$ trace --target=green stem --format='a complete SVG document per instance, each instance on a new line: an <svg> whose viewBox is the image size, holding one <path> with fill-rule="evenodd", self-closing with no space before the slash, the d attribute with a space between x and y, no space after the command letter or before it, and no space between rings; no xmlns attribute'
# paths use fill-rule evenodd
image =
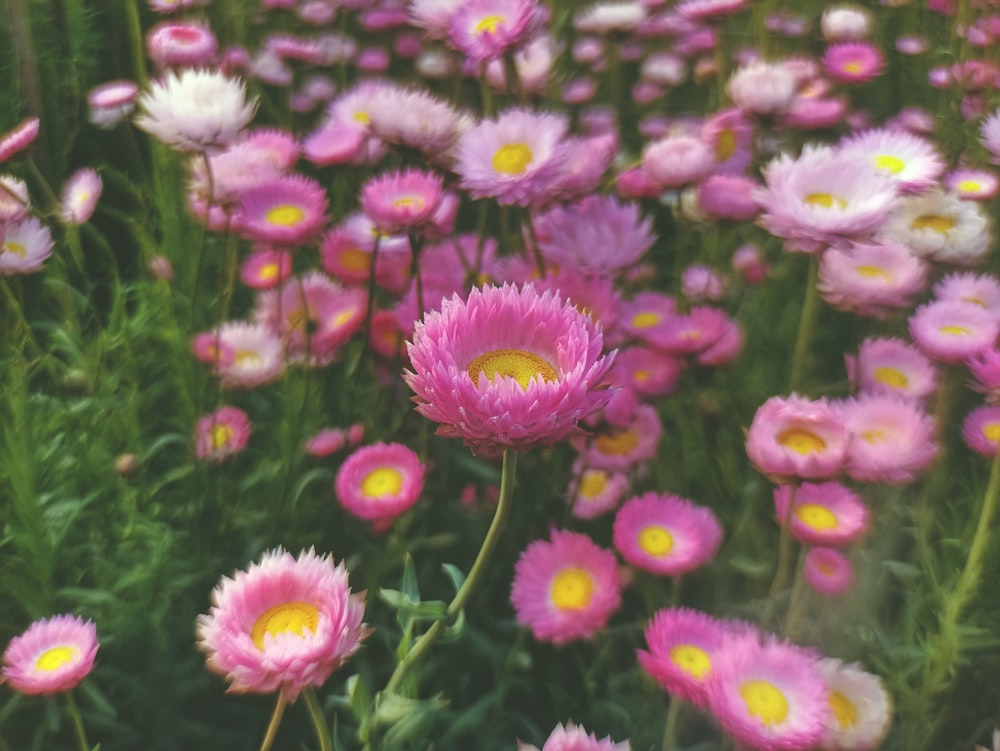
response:
<svg viewBox="0 0 1000 751"><path fill-rule="evenodd" d="M428 650L442 633L446 625L452 623L466 605L485 569L499 540L511 508L516 467L516 453L508 449L503 453L503 460L499 501L490 527L470 572L448 607L444 618L433 623L396 667L386 686L384 693L390 694L396 691L405 675Z"/></svg>
<svg viewBox="0 0 1000 751"><path fill-rule="evenodd" d="M661 744L661 751L673 751L676 747L676 733L682 702L676 698L672 697L671 698Z"/></svg>
<svg viewBox="0 0 1000 751"><path fill-rule="evenodd" d="M65 693L66 698L67 712L73 724L75 733L81 749L81 751L91 751L91 747L88 741L81 715L73 697L72 690Z"/></svg>
<svg viewBox="0 0 1000 751"><path fill-rule="evenodd" d="M793 541L790 532L790 522L793 508L798 489L798 483L792 483L790 496L787 509L780 530L778 557L775 574L768 592L768 600L765 611L764 623L770 621L773 615L777 596L787 587L792 559Z"/></svg>
<svg viewBox="0 0 1000 751"><path fill-rule="evenodd" d="M819 298L817 288L819 260L817 255L811 255L809 259L809 267L805 297L802 305L792 361L792 369L789 384L789 392L795 392L802 388L806 373L806 362L819 307Z"/></svg>
<svg viewBox="0 0 1000 751"><path fill-rule="evenodd" d="M287 700L283 692L279 691L275 707L273 713L260 749L260 751L270 751L275 739L285 710L287 705Z"/></svg>
<svg viewBox="0 0 1000 751"><path fill-rule="evenodd" d="M333 746L332 741L324 714L312 686L307 686L302 693L312 721L320 746L320 751L333 751Z"/></svg>

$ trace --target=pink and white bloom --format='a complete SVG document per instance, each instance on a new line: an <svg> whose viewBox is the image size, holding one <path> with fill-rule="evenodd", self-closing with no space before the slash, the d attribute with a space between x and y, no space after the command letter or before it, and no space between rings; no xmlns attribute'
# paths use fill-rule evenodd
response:
<svg viewBox="0 0 1000 751"><path fill-rule="evenodd" d="M95 209L103 189L103 182L95 170L88 168L84 168L74 172L66 182L62 191L60 218L64 224L73 225L81 224L89 220Z"/></svg>
<svg viewBox="0 0 1000 751"><path fill-rule="evenodd" d="M417 454L407 446L397 443L377 443L357 450L348 457L338 470L334 485L336 495L341 505L358 518L374 521L387 521L403 513L418 501L424 486L424 467Z"/></svg>
<svg viewBox="0 0 1000 751"><path fill-rule="evenodd" d="M872 244L861 242L852 242L843 247L830 247L823 253L820 263L818 289L824 300L834 308L876 318L885 318L894 311L910 307L915 296L926 288L929 269L927 263L916 257L905 246Z"/></svg>
<svg viewBox="0 0 1000 751"><path fill-rule="evenodd" d="M932 463L938 452L934 419L914 401L900 399L892 395L862 394L835 404L835 408L850 432L845 469L847 474L855 480L891 484L904 484L912 481Z"/></svg>
<svg viewBox="0 0 1000 751"><path fill-rule="evenodd" d="M113 80L97 86L89 91L87 97L89 121L99 128L107 130L112 129L129 116L133 110L140 90L135 82L128 80Z"/></svg>
<svg viewBox="0 0 1000 751"><path fill-rule="evenodd" d="M551 733L540 750L536 747L519 742L517 751L629 751L630 745L628 741L616 743L609 736L599 740L594 733L588 733L584 727L569 722L564 726L560 723Z"/></svg>
<svg viewBox="0 0 1000 751"><path fill-rule="evenodd" d="M36 139L40 130L40 120L36 117L29 117L13 129L0 136L0 163L8 161L29 147Z"/></svg>
<svg viewBox="0 0 1000 751"><path fill-rule="evenodd" d="M285 246L298 246L307 243L319 233L327 219L328 202L325 191L319 183L311 178L298 174L282 176L247 189L240 194L241 232L250 239Z"/></svg>
<svg viewBox="0 0 1000 751"><path fill-rule="evenodd" d="M845 357L848 365L848 374L853 384L862 392L888 394L919 401L926 399L937 390L937 373L931 361L914 346L898 338L872 338L862 341L856 357Z"/></svg>
<svg viewBox="0 0 1000 751"><path fill-rule="evenodd" d="M971 358L995 345L1000 329L1000 320L993 314L976 304L959 301L935 301L919 307L909 320L909 332L914 342L924 354L934 360L949 363L957 363Z"/></svg>
<svg viewBox="0 0 1000 751"><path fill-rule="evenodd" d="M495 59L511 48L525 41L530 30L537 6L536 0L468 0L458 7L451 18L448 29L448 42L472 61L479 62Z"/></svg>
<svg viewBox="0 0 1000 751"><path fill-rule="evenodd" d="M858 154L869 159L872 166L876 171L894 176L900 191L906 193L919 193L933 186L944 170L944 160L930 141L902 130L874 129L847 137L841 144L841 154Z"/></svg>
<svg viewBox="0 0 1000 751"><path fill-rule="evenodd" d="M0 673L0 682L6 682L17 692L28 695L51 695L71 690L85 679L93 668L98 647L97 631L94 623L74 615L64 614L36 620L25 632L13 638L3 653L3 667Z"/></svg>
<svg viewBox="0 0 1000 751"><path fill-rule="evenodd" d="M782 485L774 489L775 517L778 523L783 526L788 523L790 533L794 539L806 544L837 547L845 545L861 537L869 529L871 513L857 493L838 482L814 483L804 482L797 486Z"/></svg>
<svg viewBox="0 0 1000 751"><path fill-rule="evenodd" d="M28 216L18 222L3 226L0 232L0 275L9 276L39 272L45 261L51 256L54 245L50 230L34 216Z"/></svg>
<svg viewBox="0 0 1000 751"><path fill-rule="evenodd" d="M794 394L787 398L771 397L757 411L745 437L747 454L758 470L773 478L789 478L820 479L830 477L842 470L847 454L849 431L839 414L824 399L813 401Z"/></svg>
<svg viewBox="0 0 1000 751"><path fill-rule="evenodd" d="M836 597L847 593L853 584L854 576L853 568L848 558L841 552L832 548L816 547L809 550L804 559L803 566L804 579L810 587L821 594L830 597Z"/></svg>
<svg viewBox="0 0 1000 751"><path fill-rule="evenodd" d="M219 462L244 450L250 437L252 425L246 413L238 408L229 406L224 406L198 420L195 432L195 453L197 458Z"/></svg>
<svg viewBox="0 0 1000 751"><path fill-rule="evenodd" d="M881 242L899 244L909 248L914 255L944 263L966 266L977 264L988 252L992 237L992 232L987 216L978 202L963 200L953 194L934 189L922 195L900 199L889 217L878 231L876 239Z"/></svg>
<svg viewBox="0 0 1000 751"><path fill-rule="evenodd" d="M863 670L855 663L845 663L838 659L827 658L820 660L820 671L827 686L831 716L827 719L828 730L821 747L829 751L873 751L879 747L890 729L892 718L892 700L880 678Z"/></svg>
<svg viewBox="0 0 1000 751"><path fill-rule="evenodd" d="M795 75L787 66L762 62L753 62L748 65L742 66L730 77L726 87L728 95L740 110L744 112L760 115L781 113L790 105L796 93L797 83Z"/></svg>
<svg viewBox="0 0 1000 751"><path fill-rule="evenodd" d="M413 169L380 175L368 181L362 188L360 198L361 209L379 232L390 234L421 231L433 218L441 203L443 195L442 179L434 173Z"/></svg>

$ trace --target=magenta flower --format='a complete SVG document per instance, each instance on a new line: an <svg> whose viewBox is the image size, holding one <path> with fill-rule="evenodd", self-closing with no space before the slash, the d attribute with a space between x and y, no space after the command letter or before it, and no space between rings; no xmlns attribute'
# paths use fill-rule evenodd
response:
<svg viewBox="0 0 1000 751"><path fill-rule="evenodd" d="M844 42L832 44L828 47L823 57L823 63L826 73L832 78L838 81L851 84L869 81L881 73L885 65L885 59L878 47L866 42Z"/></svg>
<svg viewBox="0 0 1000 751"><path fill-rule="evenodd" d="M334 485L337 498L346 509L358 518L375 521L389 520L399 515L414 505L419 498L424 486L424 467L416 452L404 445L396 443L377 443L357 450L348 457L338 470Z"/></svg>
<svg viewBox="0 0 1000 751"><path fill-rule="evenodd" d="M478 62L497 58L510 48L524 41L530 29L537 4L534 0L469 0L458 7L451 19L448 30L448 41L469 59Z"/></svg>
<svg viewBox="0 0 1000 751"><path fill-rule="evenodd" d="M535 746L518 743L518 751L629 751L630 745L628 741L616 743L609 736L599 740L594 733L588 733L584 727L568 722L565 727L561 723L553 730L540 750Z"/></svg>
<svg viewBox="0 0 1000 751"><path fill-rule="evenodd" d="M443 187L441 178L429 172L411 169L381 175L368 181L361 190L360 207L379 232L390 234L422 230L432 219L440 204L443 196Z"/></svg>
<svg viewBox="0 0 1000 751"><path fill-rule="evenodd" d="M198 420L195 435L195 452L198 459L208 459L219 463L229 456L240 452L246 447L251 431L251 423L246 413L236 407L224 406Z"/></svg>
<svg viewBox="0 0 1000 751"><path fill-rule="evenodd" d="M975 409L966 416L962 426L962 435L963 439L970 449L984 456L991 457L995 456L1000 445L1000 406L984 405Z"/></svg>
<svg viewBox="0 0 1000 751"><path fill-rule="evenodd" d="M805 557L803 565L803 572L805 580L809 586L819 593L830 597L834 597L842 595L849 591L853 583L853 569L847 557L841 552L831 548L817 547L809 550Z"/></svg>
<svg viewBox="0 0 1000 751"><path fill-rule="evenodd" d="M919 307L909 320L909 333L920 350L933 360L950 363L956 363L969 359L990 348L995 344L1000 328L996 315L973 303L958 301L935 301Z"/></svg>
<svg viewBox="0 0 1000 751"><path fill-rule="evenodd" d="M233 578L224 577L212 593L212 607L207 615L197 616L197 646L206 653L208 669L227 678L230 691L236 693L266 693L281 691L289 701L295 701L304 687L322 685L358 648L370 630L362 622L364 611L364 595L350 593L347 571L343 564L336 565L330 555L321 557L312 550L304 551L296 558L279 547L266 553L247 570L237 572Z"/></svg>
<svg viewBox="0 0 1000 751"><path fill-rule="evenodd" d="M778 523L783 526L787 519L792 537L805 544L828 546L842 546L854 541L868 530L871 515L869 509L855 492L840 483L830 482L817 484L805 482L796 488L790 485L782 485L774 489L775 516Z"/></svg>
<svg viewBox="0 0 1000 751"><path fill-rule="evenodd" d="M0 163L7 161L29 147L37 138L40 128L40 120L36 117L30 117L23 121L12 130L0 135Z"/></svg>
<svg viewBox="0 0 1000 751"><path fill-rule="evenodd" d="M3 654L2 681L6 681L15 690L26 695L50 695L71 690L87 676L93 667L98 647L96 628L92 621L85 621L74 615L59 615L36 621L22 634L13 638Z"/></svg>
<svg viewBox="0 0 1000 751"><path fill-rule="evenodd" d="M848 431L842 419L825 400L811 401L794 394L787 398L771 397L757 410L746 436L747 455L760 471L773 478L800 478L813 479L830 477L842 469L845 461L849 437Z"/></svg>
<svg viewBox="0 0 1000 751"><path fill-rule="evenodd" d="M600 328L557 294L538 292L531 284L517 288L509 285L472 290L466 302L455 296L442 302L441 311L427 314L416 326L407 350L414 370L404 372L404 379L416 393L417 411L439 424L438 435L462 438L474 451L497 455L505 448L520 450L553 444L580 432L576 423L604 406L612 396L608 390L599 388L612 364L613 356L601 357L603 342Z"/></svg>
<svg viewBox="0 0 1000 751"><path fill-rule="evenodd" d="M249 239L289 246L300 246L312 239L322 228L325 222L328 203L325 191L317 181L302 175L286 175L248 189L240 195L242 231Z"/></svg>
<svg viewBox="0 0 1000 751"><path fill-rule="evenodd" d="M913 481L917 475L932 463L938 452L934 419L925 413L918 403L891 395L862 394L833 405L851 433L845 468L848 475L856 480L892 484L902 484Z"/></svg>

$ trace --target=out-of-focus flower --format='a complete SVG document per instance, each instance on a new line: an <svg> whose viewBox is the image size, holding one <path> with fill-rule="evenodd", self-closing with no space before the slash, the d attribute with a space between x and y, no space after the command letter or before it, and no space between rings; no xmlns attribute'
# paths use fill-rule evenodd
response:
<svg viewBox="0 0 1000 751"><path fill-rule="evenodd" d="M55 615L36 621L23 633L11 640L3 654L3 666L0 679L20 693L30 695L51 695L71 690L81 682L92 670L98 648L97 632L94 623L73 615Z"/></svg>
<svg viewBox="0 0 1000 751"><path fill-rule="evenodd" d="M40 128L40 120L36 117L29 117L13 129L0 136L0 163L8 161L31 145L37 138Z"/></svg>
<svg viewBox="0 0 1000 751"><path fill-rule="evenodd" d="M918 136L898 130L874 129L850 136L841 143L841 154L858 154L869 159L873 168L877 171L894 176L899 190L905 193L920 193L935 184L945 166L941 156L930 142Z"/></svg>
<svg viewBox="0 0 1000 751"><path fill-rule="evenodd" d="M831 715L827 721L828 732L822 743L821 747L830 751L873 751L879 747L889 730L892 718L892 701L880 678L863 670L856 663L846 663L830 657L820 660L820 671L827 686Z"/></svg>
<svg viewBox="0 0 1000 751"><path fill-rule="evenodd" d="M342 506L358 518L375 521L386 521L398 516L415 504L419 498L424 486L424 467L416 452L404 445L396 443L377 443L357 450L348 457L338 470L334 485L337 497Z"/></svg>
<svg viewBox="0 0 1000 751"><path fill-rule="evenodd" d="M909 321L909 332L914 342L924 354L936 361L956 363L969 359L994 345L1000 332L1000 320L993 314L978 305L960 301L936 301L919 306Z"/></svg>
<svg viewBox="0 0 1000 751"><path fill-rule="evenodd" d="M87 96L88 108L88 118L93 124L102 129L110 130L128 117L134 108L139 92L139 88L135 82L128 80L113 80L95 87L89 91Z"/></svg>
<svg viewBox="0 0 1000 751"><path fill-rule="evenodd" d="M878 76L885 67L885 58L879 48L872 44L865 42L843 42L830 45L826 50L823 57L823 63L826 73L835 80L849 84L866 82Z"/></svg>
<svg viewBox="0 0 1000 751"><path fill-rule="evenodd" d="M442 179L433 173L412 169L384 174L369 180L362 188L360 199L361 208L379 232L390 234L405 232L419 232L430 222L441 203L443 195Z"/></svg>
<svg viewBox="0 0 1000 751"><path fill-rule="evenodd" d="M847 358L849 378L863 392L888 394L919 401L927 398L935 392L937 385L937 374L930 360L912 345L898 338L873 338L864 340L859 348L857 358Z"/></svg>
<svg viewBox="0 0 1000 751"><path fill-rule="evenodd" d="M907 248L899 245L881 245L857 242L841 247L832 247L823 253L820 263L818 289L824 300L833 307L865 316L884 318L896 310L911 307L914 296L923 291L927 285L928 264L910 253Z"/></svg>
<svg viewBox="0 0 1000 751"><path fill-rule="evenodd" d="M287 246L296 246L304 244L315 237L325 223L328 203L325 191L318 182L303 175L287 175L242 191L240 195L241 231L250 239Z"/></svg>
<svg viewBox="0 0 1000 751"><path fill-rule="evenodd" d="M599 740L594 733L588 733L584 727L568 722L565 727L561 724L557 725L545 742L541 750L534 746L518 742L518 751L629 751L630 745L628 741L616 743L609 736Z"/></svg>
<svg viewBox="0 0 1000 751"><path fill-rule="evenodd" d="M995 456L1000 446L1000 406L985 405L975 409L969 413L963 422L962 431L963 439L970 449L984 456L991 457Z"/></svg>
<svg viewBox="0 0 1000 751"><path fill-rule="evenodd" d="M61 208L60 217L63 223L70 225L77 225L88 221L92 215L103 190L103 182L95 170L88 168L83 168L73 173L64 186L61 198Z"/></svg>
<svg viewBox="0 0 1000 751"><path fill-rule="evenodd" d="M450 21L447 34L449 43L472 61L481 62L499 57L513 47L525 41L530 30L537 6L536 0L469 0L457 7Z"/></svg>
<svg viewBox="0 0 1000 751"><path fill-rule="evenodd" d="M33 216L28 216L16 223L4 226L0 238L0 275L9 276L38 272L52 253L54 245L50 230Z"/></svg>
<svg viewBox="0 0 1000 751"><path fill-rule="evenodd" d="M870 512L868 508L854 491L837 482L829 482L817 484L805 482L796 487L792 485L781 485L774 490L775 518L783 527L787 520L789 531L794 539L809 545L834 546L846 545L863 535L868 529L870 521Z"/></svg>
<svg viewBox="0 0 1000 751"><path fill-rule="evenodd" d="M246 413L235 407L225 406L199 419L195 433L195 451L197 459L205 459L220 462L230 456L241 452L247 445L251 432L251 423Z"/></svg>
<svg viewBox="0 0 1000 751"><path fill-rule="evenodd" d="M206 66L212 64L218 53L218 40L209 27L202 24L190 22L164 21L154 26L146 35L147 54L158 68L193 66Z"/></svg>
<svg viewBox="0 0 1000 751"><path fill-rule="evenodd" d="M830 597L834 597L842 595L849 591L853 583L853 568L845 555L836 549L823 547L816 547L809 550L803 561L803 572L806 583L817 592Z"/></svg>
<svg viewBox="0 0 1000 751"><path fill-rule="evenodd" d="M830 477L843 469L849 438L849 433L841 417L825 400L812 401L794 394L787 398L771 397L758 409L747 433L746 448L749 458L762 473L775 478L796 478L814 479Z"/></svg>
<svg viewBox="0 0 1000 751"><path fill-rule="evenodd" d="M783 65L760 62L756 62L740 67L730 78L726 87L727 94L741 111L759 115L779 114L788 108L796 94L796 79L792 71Z"/></svg>

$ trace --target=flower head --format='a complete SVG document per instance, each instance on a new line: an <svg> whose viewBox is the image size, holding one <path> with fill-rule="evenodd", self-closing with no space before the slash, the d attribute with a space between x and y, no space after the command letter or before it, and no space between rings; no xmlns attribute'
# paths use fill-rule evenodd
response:
<svg viewBox="0 0 1000 751"><path fill-rule="evenodd" d="M588 733L584 727L568 722L565 727L561 724L557 725L543 745L541 751L629 751L630 745L628 741L616 743L609 737L598 739L594 733ZM537 747L519 743L517 751L539 751Z"/></svg>
<svg viewBox="0 0 1000 751"><path fill-rule="evenodd" d="M610 398L609 391L598 389L612 364L613 356L601 357L603 341L599 327L556 293L539 293L531 284L519 288L509 285L471 290L467 302L456 296L442 301L441 310L429 313L417 323L407 351L414 371L404 372L404 379L416 393L417 411L439 424L438 435L461 438L476 451L497 454L505 448L522 450L563 440L579 432L577 422L604 406Z"/></svg>
<svg viewBox="0 0 1000 751"><path fill-rule="evenodd" d="M13 638L4 652L1 678L17 691L29 695L50 695L70 690L79 684L89 673L93 667L98 647L97 632L93 622L83 620L78 616L66 614L36 621L22 634Z"/></svg>
<svg viewBox="0 0 1000 751"><path fill-rule="evenodd" d="M448 32L448 40L458 50L471 60L478 62L497 58L511 47L524 41L530 29L537 4L535 0L469 0L460 5L452 17Z"/></svg>
<svg viewBox="0 0 1000 751"><path fill-rule="evenodd" d="M812 545L835 546L846 545L867 531L870 521L870 511L857 494L837 481L817 484L805 482L795 488L790 485L779 486L774 490L775 517L782 526L788 519L790 534L798 541Z"/></svg>
<svg viewBox="0 0 1000 751"><path fill-rule="evenodd" d="M853 583L853 569L847 557L841 552L832 548L816 547L809 550L804 559L803 566L804 579L814 590L824 595L834 597L845 594L851 587Z"/></svg>
<svg viewBox="0 0 1000 751"><path fill-rule="evenodd" d="M88 108L88 120L99 128L108 130L112 129L132 113L139 93L138 85L129 80L113 80L97 86L89 91L87 96Z"/></svg>
<svg viewBox="0 0 1000 751"><path fill-rule="evenodd" d="M976 304L959 301L935 301L919 307L909 320L909 332L915 343L925 355L936 361L955 363L971 358L994 345L1000 332L1000 322L995 315Z"/></svg>
<svg viewBox="0 0 1000 751"><path fill-rule="evenodd" d="M935 437L935 423L933 418L925 413L918 403L890 395L863 394L837 403L835 407L851 434L847 452L845 470L855 480L893 484L903 484L914 480L917 474L928 467L937 455L938 447Z"/></svg>
<svg viewBox="0 0 1000 751"><path fill-rule="evenodd" d="M370 520L386 520L394 518L408 509L419 499L424 483L424 467L416 452L404 445L396 443L377 443L357 450L346 459L338 471L335 481L335 489L338 500L346 509L359 518Z"/></svg>
<svg viewBox="0 0 1000 751"><path fill-rule="evenodd" d="M988 457L995 456L1000 445L1000 406L984 405L975 409L966 416L962 426L962 437L966 444L975 452Z"/></svg>
<svg viewBox="0 0 1000 751"><path fill-rule="evenodd" d="M197 458L220 462L229 456L240 452L246 447L251 431L251 423L246 413L236 407L224 406L198 420L195 435L195 451Z"/></svg>
<svg viewBox="0 0 1000 751"><path fill-rule="evenodd" d="M197 639L199 648L206 653L208 669L226 677L230 684L229 691L237 693L269 693L280 690L288 700L294 701L304 687L322 685L358 648L369 631L362 622L364 611L364 595L351 594L345 565L336 565L330 555L321 557L312 550L304 551L297 558L280 548L264 553L259 563L222 580L212 593L212 607L207 615L200 615L197 620Z"/></svg>
<svg viewBox="0 0 1000 751"><path fill-rule="evenodd" d="M812 479L829 477L842 469L846 456L849 434L843 420L825 400L812 401L793 394L789 398L771 397L757 410L747 434L746 445L748 456L761 472L773 477L797 477Z"/></svg>
<svg viewBox="0 0 1000 751"><path fill-rule="evenodd" d="M597 546L588 536L568 531L552 530L551 541L535 540L523 551L516 565L511 597L518 622L529 627L537 639L560 645L573 640L588 639L602 629L610 616L621 604L620 586L618 581L616 560L612 553Z"/></svg>
<svg viewBox="0 0 1000 751"><path fill-rule="evenodd" d="M871 80L881 73L885 65L885 59L879 48L872 44L865 42L843 42L830 45L826 50L823 59L824 68L830 77L843 83L861 83Z"/></svg>
<svg viewBox="0 0 1000 751"><path fill-rule="evenodd" d="M926 399L935 392L937 385L937 373L930 360L914 346L898 338L871 338L863 341L859 348L857 357L847 359L850 378L862 392L893 394L907 399L918 400Z"/></svg>
<svg viewBox="0 0 1000 751"><path fill-rule="evenodd" d="M74 225L81 224L89 220L94 211L103 189L103 183L97 172L89 168L84 168L73 173L64 186L62 196L60 218L65 224Z"/></svg>
<svg viewBox="0 0 1000 751"><path fill-rule="evenodd" d="M0 275L9 276L38 272L52 253L54 245L50 230L34 216L28 216L15 224L3 226L0 232Z"/></svg>
<svg viewBox="0 0 1000 751"><path fill-rule="evenodd" d="M832 751L872 751L880 746L890 727L892 716L892 701L880 678L863 670L854 663L846 663L830 657L820 661L819 668L828 689L828 703L832 712L827 722L827 734L822 743L822 748Z"/></svg>
<svg viewBox="0 0 1000 751"><path fill-rule="evenodd" d="M37 138L40 128L40 120L36 117L30 117L23 121L12 130L0 135L0 163L7 161L29 147Z"/></svg>
<svg viewBox="0 0 1000 751"><path fill-rule="evenodd" d="M441 202L443 195L442 178L429 172L412 169L381 175L367 182L362 189L360 199L361 208L379 231L388 234L420 230L431 221Z"/></svg>
<svg viewBox="0 0 1000 751"><path fill-rule="evenodd" d="M286 175L244 190L240 195L240 203L243 233L251 239L288 246L301 245L315 237L325 222L328 203L325 191L317 181L302 175Z"/></svg>

